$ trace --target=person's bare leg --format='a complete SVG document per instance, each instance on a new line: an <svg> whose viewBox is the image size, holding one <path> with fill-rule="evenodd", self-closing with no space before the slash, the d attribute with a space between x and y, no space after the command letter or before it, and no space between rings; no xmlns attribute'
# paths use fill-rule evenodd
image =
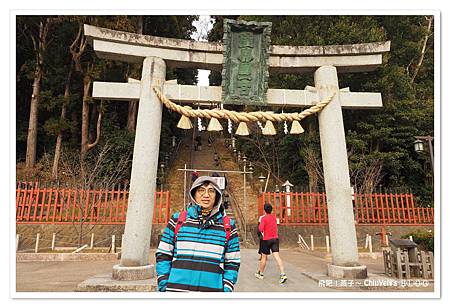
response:
<svg viewBox="0 0 450 308"><path fill-rule="evenodd" d="M278 265L279 269L281 273L284 273L284 268L283 263L278 252L273 252L273 256L275 259Z"/></svg>
<svg viewBox="0 0 450 308"><path fill-rule="evenodd" d="M261 259L259 263L259 272L262 273L264 272L266 266L267 256L266 254L262 253L262 255Z"/></svg>

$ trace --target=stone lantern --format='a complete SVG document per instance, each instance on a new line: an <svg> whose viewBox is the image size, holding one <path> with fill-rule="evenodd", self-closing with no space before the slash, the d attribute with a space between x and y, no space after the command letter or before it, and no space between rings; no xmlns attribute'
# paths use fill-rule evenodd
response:
<svg viewBox="0 0 450 308"><path fill-rule="evenodd" d="M287 215L290 216L291 214L291 189L294 185L287 180L282 186L285 187L286 197Z"/></svg>

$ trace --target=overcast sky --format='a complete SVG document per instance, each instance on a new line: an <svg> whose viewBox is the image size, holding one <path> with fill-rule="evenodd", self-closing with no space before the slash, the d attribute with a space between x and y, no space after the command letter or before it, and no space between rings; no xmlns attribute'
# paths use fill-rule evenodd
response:
<svg viewBox="0 0 450 308"><path fill-rule="evenodd" d="M191 35L191 39L192 38L197 41L207 41L207 35L208 31L212 29L212 25L210 16L208 15L200 15L199 20L192 23L196 27L197 31ZM203 86L208 86L209 84L209 79L208 79L210 71L208 70L203 70L199 69L198 72L198 85Z"/></svg>

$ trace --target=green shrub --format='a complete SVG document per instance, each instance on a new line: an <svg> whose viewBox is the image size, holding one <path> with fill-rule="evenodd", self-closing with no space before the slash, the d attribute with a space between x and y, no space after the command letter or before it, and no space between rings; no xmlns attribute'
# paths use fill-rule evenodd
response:
<svg viewBox="0 0 450 308"><path fill-rule="evenodd" d="M413 241L419 245L419 249L427 251L431 251L434 252L434 232L433 230L427 231L421 230L417 230L412 232L411 232L402 236L402 238L409 238L409 236L413 236Z"/></svg>

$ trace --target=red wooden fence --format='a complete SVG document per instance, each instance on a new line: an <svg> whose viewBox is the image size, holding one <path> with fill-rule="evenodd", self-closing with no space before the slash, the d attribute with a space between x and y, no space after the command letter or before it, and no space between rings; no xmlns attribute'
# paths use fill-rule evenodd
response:
<svg viewBox="0 0 450 308"><path fill-rule="evenodd" d="M434 225L434 208L422 207L416 207L413 194L407 193L403 194L383 193L365 194L357 193L353 195L353 206L355 218L355 222L360 225ZM263 216L263 204L268 201L273 207L273 212L279 220L281 225L323 225L328 224L328 217L326 199L326 194L318 192L299 192L287 193L267 192L258 195L258 214Z"/></svg>
<svg viewBox="0 0 450 308"><path fill-rule="evenodd" d="M18 182L16 186L16 223L37 224L70 224L74 223L109 224L125 224L128 201L128 190L118 187L111 190L101 189L84 189L69 187L40 187L38 183L28 182ZM153 219L153 224L166 224L170 217L170 195L168 191L155 192Z"/></svg>

